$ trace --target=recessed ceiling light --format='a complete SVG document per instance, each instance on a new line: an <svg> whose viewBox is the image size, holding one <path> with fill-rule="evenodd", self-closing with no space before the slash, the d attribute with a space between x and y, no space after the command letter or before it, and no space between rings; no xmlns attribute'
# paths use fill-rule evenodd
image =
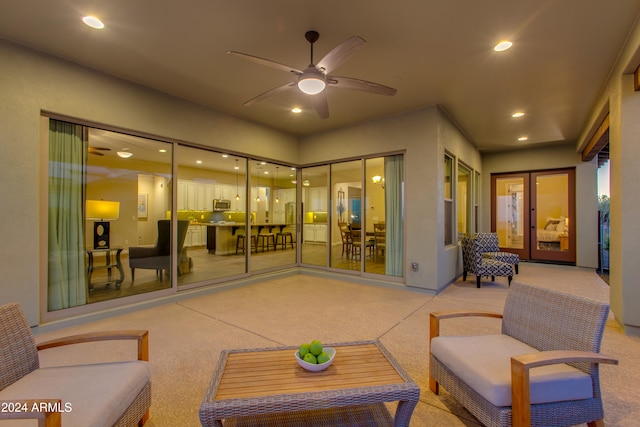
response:
<svg viewBox="0 0 640 427"><path fill-rule="evenodd" d="M267 175L269 174L269 171L264 171L264 174Z"/></svg>
<svg viewBox="0 0 640 427"><path fill-rule="evenodd" d="M302 109L298 107L293 107L291 111L292 113L296 113L297 114L302 112Z"/></svg>
<svg viewBox="0 0 640 427"><path fill-rule="evenodd" d="M197 160L196 162L197 164L201 164L204 163L200 160Z"/></svg>
<svg viewBox="0 0 640 427"><path fill-rule="evenodd" d="M495 51L499 52L507 50L512 47L512 42L508 41L505 40L498 43L494 48Z"/></svg>
<svg viewBox="0 0 640 427"><path fill-rule="evenodd" d="M131 157L132 155L133 157L133 153L126 151L118 151L117 154L120 157L126 159Z"/></svg>
<svg viewBox="0 0 640 427"><path fill-rule="evenodd" d="M88 26L95 29L103 29L105 26L103 22L99 19L97 17L91 16L86 16L82 18L83 22Z"/></svg>
<svg viewBox="0 0 640 427"><path fill-rule="evenodd" d="M518 118L524 116L525 114L526 113L522 112L518 111L520 112L516 112L512 114L513 119L514 118Z"/></svg>
<svg viewBox="0 0 640 427"><path fill-rule="evenodd" d="M167 151L166 149L159 149L159 152L164 153L168 152Z"/></svg>
<svg viewBox="0 0 640 427"><path fill-rule="evenodd" d="M524 141L528 140L528 137L526 136L522 136L518 138L518 141Z"/></svg>
<svg viewBox="0 0 640 427"><path fill-rule="evenodd" d="M222 154L223 159L224 158L227 158L228 156L228 154Z"/></svg>

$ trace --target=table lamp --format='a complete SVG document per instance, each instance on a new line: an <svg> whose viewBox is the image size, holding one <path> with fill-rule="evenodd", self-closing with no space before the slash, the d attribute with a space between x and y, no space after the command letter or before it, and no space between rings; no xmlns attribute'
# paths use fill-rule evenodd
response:
<svg viewBox="0 0 640 427"><path fill-rule="evenodd" d="M119 202L114 201L94 200L86 200L86 220L95 220L94 225L94 249L108 249L110 246L110 223L106 220L117 220L119 217Z"/></svg>

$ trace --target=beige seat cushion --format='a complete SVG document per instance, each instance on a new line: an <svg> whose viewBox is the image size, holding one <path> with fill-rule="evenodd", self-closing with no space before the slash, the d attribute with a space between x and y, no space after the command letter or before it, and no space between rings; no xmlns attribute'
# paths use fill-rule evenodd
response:
<svg viewBox="0 0 640 427"><path fill-rule="evenodd" d="M499 407L511 406L511 357L523 354L538 353L539 351L507 335L497 335L471 336L444 336L434 337L431 342L431 353L443 363L458 377L492 404ZM532 404L593 398L592 380L590 376L583 372L566 364L559 364L535 368L530 371Z"/></svg>
<svg viewBox="0 0 640 427"><path fill-rule="evenodd" d="M50 367L37 369L0 392L0 400L56 398L61 400L63 409L68 402L72 410L62 413L62 426L67 427L111 427L127 409L150 379L150 370L147 362L138 361L120 362L74 366Z"/></svg>

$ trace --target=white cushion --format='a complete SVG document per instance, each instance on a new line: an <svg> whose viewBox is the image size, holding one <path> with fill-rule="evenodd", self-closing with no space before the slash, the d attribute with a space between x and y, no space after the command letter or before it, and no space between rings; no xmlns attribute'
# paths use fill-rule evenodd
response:
<svg viewBox="0 0 640 427"><path fill-rule="evenodd" d="M147 362L139 361L126 361L122 362L41 368L32 372L0 392L0 400L52 398L61 400L63 411L66 404L70 404L70 411L62 413L62 426L67 427L112 427L150 380L150 370Z"/></svg>
<svg viewBox="0 0 640 427"><path fill-rule="evenodd" d="M459 378L495 406L511 406L511 357L523 354L538 353L539 351L507 335L497 335L469 336L441 336L431 339L431 353L451 370ZM531 404L584 399L593 397L592 381L589 375L564 363L530 369L531 395Z"/></svg>

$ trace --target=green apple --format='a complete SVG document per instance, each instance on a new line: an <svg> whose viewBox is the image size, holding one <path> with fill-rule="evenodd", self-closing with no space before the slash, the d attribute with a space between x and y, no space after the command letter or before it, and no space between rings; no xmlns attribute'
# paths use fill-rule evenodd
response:
<svg viewBox="0 0 640 427"><path fill-rule="evenodd" d="M305 355L309 353L309 344L307 343L303 343L305 344L301 344L299 350L299 355L301 359L303 359Z"/></svg>
<svg viewBox="0 0 640 427"><path fill-rule="evenodd" d="M325 352L323 350L317 357L317 362L318 364L322 364L328 362L330 359L329 355Z"/></svg>
<svg viewBox="0 0 640 427"><path fill-rule="evenodd" d="M309 353L308 353L304 356L303 360L308 363L313 364L317 364L317 362L316 358L313 354Z"/></svg>
<svg viewBox="0 0 640 427"><path fill-rule="evenodd" d="M309 350L312 355L317 356L322 353L323 350L321 342L318 340L314 340L310 343Z"/></svg>

